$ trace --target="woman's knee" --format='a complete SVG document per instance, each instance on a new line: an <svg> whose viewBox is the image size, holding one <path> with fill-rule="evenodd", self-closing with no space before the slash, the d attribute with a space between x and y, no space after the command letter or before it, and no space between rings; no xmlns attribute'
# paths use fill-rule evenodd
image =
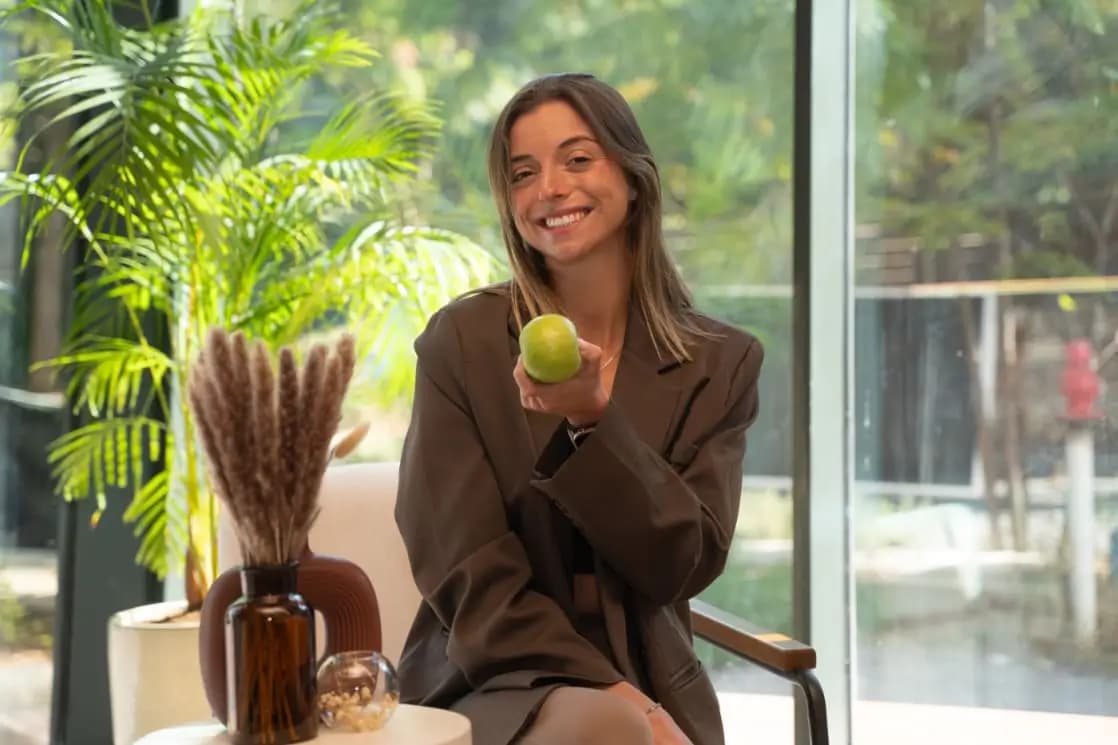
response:
<svg viewBox="0 0 1118 745"><path fill-rule="evenodd" d="M638 707L623 698L599 689L565 686L554 691L547 697L534 724L530 727L521 742L526 745L653 745L652 731L648 719Z"/></svg>

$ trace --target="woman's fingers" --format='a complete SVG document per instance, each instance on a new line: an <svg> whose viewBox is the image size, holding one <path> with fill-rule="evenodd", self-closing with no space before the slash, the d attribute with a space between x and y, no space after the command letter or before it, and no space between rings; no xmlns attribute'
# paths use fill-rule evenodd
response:
<svg viewBox="0 0 1118 745"><path fill-rule="evenodd" d="M692 741L687 737L668 713L661 708L649 713L649 722L652 728L654 745L693 745Z"/></svg>
<svg viewBox="0 0 1118 745"><path fill-rule="evenodd" d="M600 366L602 358L602 349L599 347L579 337L578 342L578 348L583 361L583 368L589 368L595 370Z"/></svg>
<svg viewBox="0 0 1118 745"><path fill-rule="evenodd" d="M524 368L522 358L518 355L513 372L513 377L521 391L523 393L534 385L532 380Z"/></svg>
<svg viewBox="0 0 1118 745"><path fill-rule="evenodd" d="M601 350L594 345L580 340L580 353L584 357L579 373L572 378L558 383L541 383L531 378L524 368L522 359L518 356L513 372L513 378L519 389L521 404L524 408L547 413L562 415L574 421L575 416L585 419L588 412L600 412L603 406L602 398L608 399L602 388L600 369L601 361Z"/></svg>

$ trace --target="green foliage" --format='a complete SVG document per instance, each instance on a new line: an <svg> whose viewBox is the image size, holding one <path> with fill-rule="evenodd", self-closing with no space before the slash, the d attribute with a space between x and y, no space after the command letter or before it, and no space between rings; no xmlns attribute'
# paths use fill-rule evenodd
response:
<svg viewBox="0 0 1118 745"><path fill-rule="evenodd" d="M859 25L857 213L862 221L879 223L886 235L915 236L927 250L958 246L961 235L980 234L999 255L986 261L993 269L976 278L1065 276L1115 272L1112 245L1118 233L1118 99L1114 71L1118 69L1118 6L1111 0L1015 0L1011 2L940 4L864 1L859 8L873 8Z"/></svg>
<svg viewBox="0 0 1118 745"><path fill-rule="evenodd" d="M793 1L587 0L558 4L541 0L495 3L431 0L343 0L349 28L385 53L385 63L363 76L340 70L332 91L320 85L306 92L315 101L362 90L371 80L416 102L440 101L446 124L427 177L413 195L423 220L467 235L497 254L502 248L485 172L486 145L496 114L514 90L536 74L564 70L586 70L617 86L632 104L662 168L667 241L703 308L757 333L766 344L765 401L751 441L751 468L787 474L791 303L754 290L792 283ZM884 0L857 0L854 17L854 209L859 231L913 246L915 266L929 266L926 281L1118 273L1118 144L1118 9L1113 0L1015 0L938 4ZM293 0L244 0L246 15L284 13ZM878 284L869 262L859 263L859 282ZM935 262L921 261L940 249L949 251ZM858 255L874 247L859 240Z"/></svg>
<svg viewBox="0 0 1118 745"><path fill-rule="evenodd" d="M748 619L750 623L786 634L792 633L792 580L790 563L785 561L750 566L744 559L732 555L725 571L718 581L700 595L702 600L739 618ZM696 645L696 650L704 665L711 669L741 665L741 658L704 643Z"/></svg>
<svg viewBox="0 0 1118 745"><path fill-rule="evenodd" d="M667 232L685 273L694 284L725 283L729 269L734 280L759 283L787 281L790 277L791 213L792 0L675 2L594 0L561 4L533 0L515 3L448 2L437 0L346 0L344 7L352 27L386 53L388 64L374 71L374 79L417 101L440 100L447 125L433 162L432 179L418 204L432 222L467 234L494 251L500 251L500 236L484 170L489 131L502 105L519 86L535 75L564 70L590 71L619 88L631 102L663 170ZM276 14L291 6L290 0L245 0L246 14ZM339 88L358 90L368 79L338 80Z"/></svg>
<svg viewBox="0 0 1118 745"><path fill-rule="evenodd" d="M451 231L418 224L408 193L434 149L441 125L431 106L365 86L344 105L320 106L308 93L338 74L369 76L379 55L371 45L342 29L341 16L324 3L303 2L281 18L244 23L211 7L184 19L129 28L115 21L109 1L31 0L7 21L37 13L68 41L22 59L22 117L46 116L50 127L65 127L67 143L38 169L27 166L37 138L24 144L15 171L0 174L0 203L20 199L28 228L25 261L49 247L52 221L65 217L64 246L80 245L89 257L75 290L74 315L63 354L46 364L66 375L70 398L83 423L51 446L49 458L65 498L95 497L101 510L115 487L133 494L125 516L143 538L138 560L161 576L178 567L187 551L213 571L213 496L207 485L181 385L209 327L240 330L276 349L343 326L356 333L361 357L372 355L378 395L387 402L409 397L413 366L408 342L432 310L451 296L488 279L492 263L485 252Z"/></svg>
<svg viewBox="0 0 1118 745"><path fill-rule="evenodd" d="M7 581L0 581L0 648L13 649L36 649L49 650L53 643L52 616L53 612L31 607L22 599L16 596Z"/></svg>
<svg viewBox="0 0 1118 745"><path fill-rule="evenodd" d="M673 2L658 0L591 0L562 4L533 0L515 3L473 3L438 0L344 0L352 28L386 52L388 63L374 73L376 79L417 100L442 100L448 123L421 208L438 223L462 231L494 249L499 243L484 172L484 150L490 125L509 94L533 75L560 70L588 70L618 86L633 104L664 170L666 228L690 282L700 285L788 283L790 277L794 3L790 0ZM885 0L855 2L855 144L856 212L860 222L875 225L877 235L910 237L923 250L952 248L962 236L982 236L988 252L981 276L1050 276L1117 271L1107 260L1118 225L1118 145L1118 9L1113 0L1004 0L943 5ZM291 5L292 0L245 0L246 12L274 14ZM358 90L366 79L338 79L339 87ZM1007 257L993 256L1004 244Z"/></svg>

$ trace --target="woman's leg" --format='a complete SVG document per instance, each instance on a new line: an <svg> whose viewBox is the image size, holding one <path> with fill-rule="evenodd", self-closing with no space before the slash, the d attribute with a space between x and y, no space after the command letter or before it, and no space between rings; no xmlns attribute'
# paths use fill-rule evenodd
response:
<svg viewBox="0 0 1118 745"><path fill-rule="evenodd" d="M517 741L517 745L653 745L651 725L638 707L618 696L598 689L564 685L548 695L534 720Z"/></svg>

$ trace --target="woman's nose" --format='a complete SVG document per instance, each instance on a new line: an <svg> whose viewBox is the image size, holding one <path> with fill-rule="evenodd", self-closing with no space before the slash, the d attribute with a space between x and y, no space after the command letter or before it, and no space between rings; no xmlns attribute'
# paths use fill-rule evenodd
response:
<svg viewBox="0 0 1118 745"><path fill-rule="evenodd" d="M540 190L537 197L541 201L558 198L566 195L569 189L569 185L565 176L560 169L550 168L545 168L540 175Z"/></svg>

